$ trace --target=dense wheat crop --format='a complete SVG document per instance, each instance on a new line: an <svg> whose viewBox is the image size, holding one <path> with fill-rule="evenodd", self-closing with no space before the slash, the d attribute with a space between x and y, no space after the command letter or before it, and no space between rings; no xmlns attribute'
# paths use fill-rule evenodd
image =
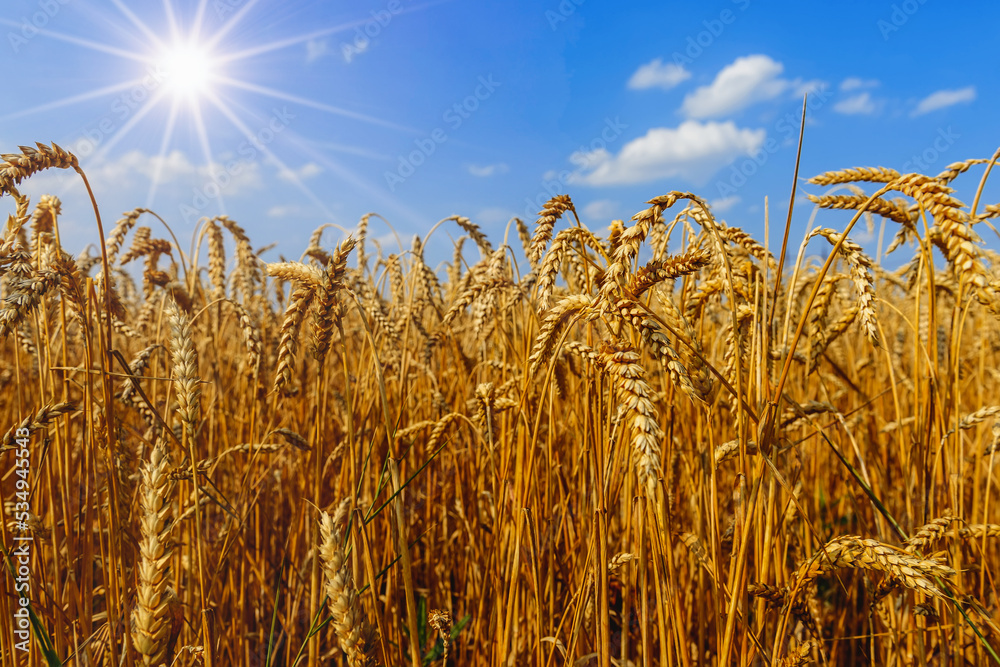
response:
<svg viewBox="0 0 1000 667"><path fill-rule="evenodd" d="M12 208L0 245L0 448L4 567L0 599L0 665L18 665L608 665L997 664L1000 517L996 463L1000 434L1000 262L978 240L1000 208L979 202L992 162L970 159L934 177L879 168L828 172L812 179L817 206L845 210L840 228L811 230L795 217L788 243L769 246L721 220L693 193L671 192L650 200L631 220L593 231L580 224L569 196L553 197L536 221L512 223L509 237L488 239L467 217L449 217L407 249L378 248L368 227L384 222L370 214L339 241L318 228L301 257L267 263L240 226L226 217L203 220L188 250L154 212L138 209L94 227L101 251L71 256L60 244L58 198L28 202L17 186L43 168L80 169L71 153L42 145L3 157L0 192ZM885 232L874 260L850 235L868 223ZM447 266L428 267L425 248L458 238Z"/></svg>

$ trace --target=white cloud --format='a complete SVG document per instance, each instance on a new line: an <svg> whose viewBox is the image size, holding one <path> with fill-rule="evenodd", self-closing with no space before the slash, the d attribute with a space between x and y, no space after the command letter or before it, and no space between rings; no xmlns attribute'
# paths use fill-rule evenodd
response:
<svg viewBox="0 0 1000 667"><path fill-rule="evenodd" d="M295 182L302 181L322 173L323 169L319 165L314 162L309 162L297 169L288 169L290 168L281 169L278 174L279 178L291 182Z"/></svg>
<svg viewBox="0 0 1000 667"><path fill-rule="evenodd" d="M775 98L800 83L779 78L784 68L782 64L765 55L752 55L738 58L731 64L721 70L710 85L701 87L686 96L682 105L682 112L691 118L718 117L738 111L754 103Z"/></svg>
<svg viewBox="0 0 1000 667"><path fill-rule="evenodd" d="M741 197L734 195L711 201L710 205L714 212L721 213L731 209L741 201Z"/></svg>
<svg viewBox="0 0 1000 667"><path fill-rule="evenodd" d="M311 162L303 166L299 171L300 177L304 178L308 178L322 173L323 169L315 163Z"/></svg>
<svg viewBox="0 0 1000 667"><path fill-rule="evenodd" d="M827 82L818 79L814 80L804 81L797 79L789 83L792 90L792 96L799 100L805 95L811 95L825 90L828 86Z"/></svg>
<svg viewBox="0 0 1000 667"><path fill-rule="evenodd" d="M197 164L182 151L172 151L163 156L135 150L110 158L89 157L81 163L104 214L149 205L173 224L175 220L191 223L198 217L219 212L220 202L248 193L260 192L263 186L263 165L256 161L237 161L221 159L211 165ZM41 194L54 194L63 201L65 212L73 211L75 215L67 217L62 228L64 243L78 247L94 240L90 202L79 176L72 171L51 169L35 175L22 184L22 191L36 201ZM149 201L154 178L157 182L155 200ZM231 172L226 169L226 165L234 168ZM189 217L184 208L193 215Z"/></svg>
<svg viewBox="0 0 1000 667"><path fill-rule="evenodd" d="M972 102L976 97L976 91L975 86L969 86L964 88L952 90L940 90L935 92L921 100L911 114L911 116L918 116L946 107L961 103Z"/></svg>
<svg viewBox="0 0 1000 667"><path fill-rule="evenodd" d="M367 51L372 43L372 41L366 37L361 36L357 36L349 43L341 42L341 52L344 58L345 62L350 63L356 55L360 55Z"/></svg>
<svg viewBox="0 0 1000 667"><path fill-rule="evenodd" d="M871 96L867 91L840 101L835 104L833 108L836 112L849 115L866 114L872 114L877 111L878 105L872 100Z"/></svg>
<svg viewBox="0 0 1000 667"><path fill-rule="evenodd" d="M269 208L266 213L267 217L278 218L288 218L298 216L302 214L302 207L296 204L289 204L287 205L276 205Z"/></svg>
<svg viewBox="0 0 1000 667"><path fill-rule="evenodd" d="M81 165L96 191L107 186L127 188L157 180L160 184L167 184L188 178L209 174L209 168L194 165L182 151L176 150L164 155L147 155L136 149L112 160L101 158L81 159ZM33 181L47 180L58 186L73 185L78 181L78 177L70 172L51 170L33 177ZM221 169L221 165L215 164L214 168Z"/></svg>
<svg viewBox="0 0 1000 667"><path fill-rule="evenodd" d="M715 172L741 155L757 151L764 142L767 131L738 128L732 121L703 123L689 119L676 128L652 128L643 136L628 142L616 156L603 149L586 153L576 152L569 159L579 168L570 176L570 182L599 186L643 183L666 178L680 177L696 185L704 185Z"/></svg>
<svg viewBox="0 0 1000 667"><path fill-rule="evenodd" d="M478 177L489 177L498 174L507 173L509 169L505 163L496 163L498 164L478 165L470 164L466 166L467 171L472 175Z"/></svg>
<svg viewBox="0 0 1000 667"><path fill-rule="evenodd" d="M652 61L639 67L632 75L627 84L627 88L636 90L652 88L660 88L664 90L668 90L691 77L691 73L682 66L672 63L663 63L661 58L657 58Z"/></svg>
<svg viewBox="0 0 1000 667"><path fill-rule="evenodd" d="M237 167L230 172L223 163L194 164L183 151L175 150L165 155L149 155L137 150L132 150L113 160L106 159L86 162L82 165L95 188L124 188L144 186L155 181L161 186L176 184L188 187L192 181L206 185L213 182L221 188L223 196L228 196L244 190L259 187L262 183L259 163L251 161L236 161Z"/></svg>
<svg viewBox="0 0 1000 667"><path fill-rule="evenodd" d="M620 217L620 206L618 202L605 199L603 200L596 200L583 207L582 212L585 218L592 220L607 221Z"/></svg>
<svg viewBox="0 0 1000 667"><path fill-rule="evenodd" d="M840 90L846 92L860 89L877 87L881 84L878 80L872 79L867 80L856 77L848 77L842 81L839 87Z"/></svg>
<svg viewBox="0 0 1000 667"><path fill-rule="evenodd" d="M158 177L161 183L170 182L196 173L197 169L189 160L185 154L179 150L175 150L165 155L147 156L136 150L125 154L119 161L103 164L102 168L110 177L125 176L124 172L129 170L140 173L151 179Z"/></svg>
<svg viewBox="0 0 1000 667"><path fill-rule="evenodd" d="M325 55L329 52L328 44L326 40L308 40L306 43L306 62L310 63Z"/></svg>
<svg viewBox="0 0 1000 667"><path fill-rule="evenodd" d="M876 237L876 228L873 218L868 217L868 224L864 227L859 229L860 225L856 226L852 232L852 240L861 244L867 244L873 242Z"/></svg>

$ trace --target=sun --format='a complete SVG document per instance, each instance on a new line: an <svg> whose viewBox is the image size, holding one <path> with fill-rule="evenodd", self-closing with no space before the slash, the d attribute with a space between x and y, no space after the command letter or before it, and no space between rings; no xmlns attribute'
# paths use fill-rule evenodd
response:
<svg viewBox="0 0 1000 667"><path fill-rule="evenodd" d="M326 205L276 153L278 146L292 146L378 196L374 189L350 175L341 165L303 140L292 130L283 131L281 145L261 138L263 132L274 138L276 118L295 118L284 104L310 108L355 122L368 123L412 134L415 130L373 116L280 90L237 76L237 72L255 72L261 59L270 54L352 31L370 21L366 19L318 27L302 33L243 46L231 35L238 26L251 32L271 25L271 19L256 26L251 11L260 0L218 0L210 5L209 0L163 0L159 3L133 3L111 0L127 24L113 26L139 35L139 49L133 50L116 45L110 38L103 40L37 27L38 34L77 48L113 57L116 63L128 63L129 68L105 67L101 70L111 81L35 106L0 115L0 126L7 120L113 96L108 113L88 125L67 147L89 163L108 160L112 150L138 128L160 125L146 140L160 143L153 159L146 208L152 207L160 185L170 179L163 167L182 141L194 141L201 154L199 169L213 176L204 187L216 188L216 209L225 212L219 157L211 144L236 132L252 150L238 153L246 159L226 162L240 169L256 160L274 167L281 174L292 174L292 183L328 216L333 217ZM259 103L262 97L281 103L262 127ZM127 5L162 7L155 20L144 20ZM0 17L0 24L19 28L19 24ZM186 138L176 139L181 129Z"/></svg>
<svg viewBox="0 0 1000 667"><path fill-rule="evenodd" d="M213 83L217 75L215 59L207 49L197 44L180 42L170 45L164 49L157 60L158 69L163 73L165 86L176 99L194 101L210 92Z"/></svg>

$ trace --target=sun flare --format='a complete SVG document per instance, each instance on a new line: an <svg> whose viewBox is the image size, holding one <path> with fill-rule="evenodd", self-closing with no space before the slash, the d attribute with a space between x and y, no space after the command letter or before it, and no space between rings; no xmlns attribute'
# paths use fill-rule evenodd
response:
<svg viewBox="0 0 1000 667"><path fill-rule="evenodd" d="M145 4L162 6L162 13L153 20L142 18L121 0L111 0L125 20L114 27L137 34L139 49L131 50L109 42L48 29L38 33L85 51L111 56L116 66L103 66L100 71L111 80L57 99L9 113L0 112L0 121L71 106L87 101L107 99L111 109L68 147L88 162L107 161L117 145L135 132L144 132L159 143L145 206L152 207L160 186L173 177L163 169L167 156L181 149L177 147L190 142L205 169L218 162L212 142L231 141L234 134L253 141L262 130L257 125L261 98L314 109L337 117L379 125L407 133L411 129L368 115L268 86L236 74L258 71L246 63L256 63L269 54L308 44L355 27L354 23L339 23L248 45L232 35L235 28L256 31L252 10L258 1L214 3L210 12L208 0L182 3L176 0ZM287 165L275 149L303 150L304 144L289 130L276 145L258 141L253 149L281 174L292 174L291 182L328 216L333 216L324 202ZM331 159L309 147L314 159L339 169ZM222 189L215 199L219 212L226 212ZM13 25L10 20L0 17L0 24Z"/></svg>
<svg viewBox="0 0 1000 667"><path fill-rule="evenodd" d="M207 49L195 44L187 43L178 43L171 46L163 52L158 61L159 67L165 77L165 84L176 98L194 100L208 93L216 75L214 59Z"/></svg>

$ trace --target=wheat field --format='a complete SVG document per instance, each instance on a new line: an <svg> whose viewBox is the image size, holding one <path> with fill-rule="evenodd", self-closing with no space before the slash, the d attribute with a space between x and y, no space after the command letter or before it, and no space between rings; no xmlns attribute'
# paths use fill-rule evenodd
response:
<svg viewBox="0 0 1000 667"><path fill-rule="evenodd" d="M57 196L28 201L18 185L46 168L82 171L75 156L55 145L40 145L2 156L0 192L11 208L0 246L0 481L4 558L0 605L0 666L19 665L684 665L1000 665L998 453L1000 438L1000 258L981 243L1000 207L979 201L997 156L955 163L938 175L905 174L883 167L834 170L810 179L817 208L844 209L840 227L806 230L805 220L768 222L770 243L724 222L695 194L674 191L649 200L632 219L592 231L580 223L570 196L552 197L535 221L513 220L503 239L487 238L468 217L449 216L407 248L380 248L369 228L387 223L370 213L348 235L320 226L305 249L277 247L291 258L266 263L239 223L224 216L202 220L193 239L176 239L168 221L143 208L103 222L94 202L94 248L74 256L61 247ZM428 267L425 248L455 238L452 261ZM868 226L879 233L876 258L851 239Z"/></svg>

